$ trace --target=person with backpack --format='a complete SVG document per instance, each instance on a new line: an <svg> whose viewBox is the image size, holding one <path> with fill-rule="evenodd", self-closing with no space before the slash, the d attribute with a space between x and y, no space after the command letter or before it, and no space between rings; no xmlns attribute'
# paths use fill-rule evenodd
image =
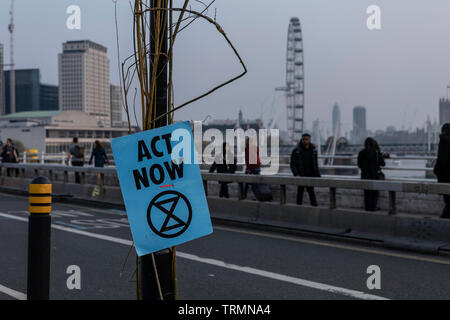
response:
<svg viewBox="0 0 450 320"><path fill-rule="evenodd" d="M290 163L290 167L292 172L294 176L309 177L314 177L318 178L321 177L318 162L318 154L317 149L315 145L311 143L311 137L308 133L304 133L301 139L296 148L292 151ZM318 205L316 197L314 190L314 187L306 187L309 197L311 206L317 207ZM304 186L298 186L297 193L297 205L303 205Z"/></svg>
<svg viewBox="0 0 450 320"><path fill-rule="evenodd" d="M83 167L85 162L85 156L83 148L78 144L78 138L74 136L73 140L73 144L69 146L69 152L67 162L71 162L71 166ZM75 172L75 181L78 185L79 184L81 183L80 176L79 172Z"/></svg>
<svg viewBox="0 0 450 320"><path fill-rule="evenodd" d="M365 141L365 148L359 152L357 162L358 166L361 170L361 179L366 180L384 180L385 176L381 169L382 167L386 166L384 158L390 157L386 154L382 154L378 142L374 139L369 137ZM379 192L375 190L364 190L364 202L366 211L377 211L377 206Z"/></svg>
<svg viewBox="0 0 450 320"><path fill-rule="evenodd" d="M227 143L223 143L223 147L222 152L216 156L215 160L211 166L209 172L212 173L217 170L218 173L233 174L237 171L237 158L230 152L229 147ZM228 186L229 182L225 182L219 181L220 187L219 197L229 198Z"/></svg>
<svg viewBox="0 0 450 320"><path fill-rule="evenodd" d="M438 179L438 183L450 183L450 122L443 125L438 148L438 154L435 167L434 168L434 172ZM445 206L442 213L441 218L450 219L450 195L444 195Z"/></svg>
<svg viewBox="0 0 450 320"><path fill-rule="evenodd" d="M245 173L253 175L261 175L261 164L259 151L259 147L248 137L246 139L245 158L245 162L246 166ZM251 186L253 193L258 201L272 201L273 198L271 188L266 184L253 184L245 183L243 187L244 191L243 198L247 198L248 188Z"/></svg>
<svg viewBox="0 0 450 320"><path fill-rule="evenodd" d="M105 163L109 164L109 161L106 154L105 149L102 144L99 140L96 140L94 146L92 150L91 155L89 162L89 165L93 164L92 163L93 157L94 159L94 164L96 168L103 168L105 164ZM100 184L101 178L100 172L97 176L97 184L101 185Z"/></svg>
<svg viewBox="0 0 450 320"><path fill-rule="evenodd" d="M9 137L5 146L3 146L1 154L3 164L4 163L18 163L19 161L18 153L11 139ZM14 169L12 168L8 168L7 171L7 176L12 176Z"/></svg>

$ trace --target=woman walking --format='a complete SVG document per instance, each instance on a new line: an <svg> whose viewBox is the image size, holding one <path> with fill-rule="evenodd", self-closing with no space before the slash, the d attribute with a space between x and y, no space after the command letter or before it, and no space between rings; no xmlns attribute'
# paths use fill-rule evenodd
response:
<svg viewBox="0 0 450 320"><path fill-rule="evenodd" d="M369 137L365 141L365 148L359 152L358 159L358 166L361 170L361 179L368 180L384 180L384 175L381 168L385 166L384 156L381 152L378 142L374 139ZM364 195L365 211L376 211L379 192L375 190L364 190Z"/></svg>
<svg viewBox="0 0 450 320"><path fill-rule="evenodd" d="M209 173L213 173L216 169L219 174L220 173L234 174L237 168L237 160L231 151L227 143L223 143L222 148L222 153L218 154L214 162L210 168ZM228 186L229 182L225 182L219 181L220 186L220 190L219 197L229 198Z"/></svg>
<svg viewBox="0 0 450 320"><path fill-rule="evenodd" d="M89 164L92 164L92 160L94 157L94 163L95 167L99 168L103 168L105 164L105 163L109 164L109 160L108 159L104 148L102 144L99 140L96 140L91 155L89 162ZM100 186L101 176L99 173L97 176L97 185L98 183Z"/></svg>

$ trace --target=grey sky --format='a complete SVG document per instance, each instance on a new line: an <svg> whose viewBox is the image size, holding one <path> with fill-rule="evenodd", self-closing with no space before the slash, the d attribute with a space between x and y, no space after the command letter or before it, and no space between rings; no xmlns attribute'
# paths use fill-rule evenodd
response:
<svg viewBox="0 0 450 320"><path fill-rule="evenodd" d="M246 62L249 72L246 77L203 100L177 113L176 119L203 119L207 115L217 118L236 118L239 110L243 110L245 118L254 118L262 115L266 121L273 116L272 103L274 88L284 84L286 36L289 19L295 15L301 19L304 36L306 87L306 121L309 128L312 120L320 118L325 126L330 125L332 105L337 101L341 107L344 130L351 130L352 109L356 104L368 107L368 129L385 128L389 125L409 127L422 126L428 114L434 120L438 115L438 99L446 93L445 88L450 82L450 19L450 1L393 0L284 0L278 1L256 0L216 0L217 19L227 33ZM111 83L119 83L114 26L114 8L111 0L16 0L16 68L40 68L43 82L57 84L57 55L61 50L61 43L67 40L89 39L107 46L111 63ZM176 46L175 94L178 104L192 97L240 72L239 64L214 27L202 22L197 22L184 32ZM128 1L119 0L119 15L121 55L123 59L132 50L130 7ZM9 18L9 0L0 0L0 42L6 46L6 59L9 59L9 36L7 29ZM382 12L382 31L369 31L366 26L366 8L372 4L380 5ZM66 9L71 4L78 4L82 10L82 30L69 31L64 24L67 18ZM284 98L278 93L275 109L284 104ZM280 117L280 127L285 128L285 112Z"/></svg>

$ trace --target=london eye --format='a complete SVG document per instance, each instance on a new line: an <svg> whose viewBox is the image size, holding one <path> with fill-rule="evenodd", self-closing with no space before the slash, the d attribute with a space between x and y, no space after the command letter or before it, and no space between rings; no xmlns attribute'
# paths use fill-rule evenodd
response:
<svg viewBox="0 0 450 320"><path fill-rule="evenodd" d="M286 71L286 84L287 114L287 128L290 140L294 143L299 141L304 130L304 57L302 31L300 21L298 18L291 18L288 31L287 46Z"/></svg>

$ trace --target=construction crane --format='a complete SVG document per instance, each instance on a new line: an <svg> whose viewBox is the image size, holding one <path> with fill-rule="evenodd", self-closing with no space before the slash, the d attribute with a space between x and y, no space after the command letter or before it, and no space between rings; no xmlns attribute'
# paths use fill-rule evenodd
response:
<svg viewBox="0 0 450 320"><path fill-rule="evenodd" d="M11 0L10 15L10 23L8 27L8 28L10 35L10 113L15 113L16 111L16 104L15 97L16 99L15 90L15 77L14 54L14 0Z"/></svg>

